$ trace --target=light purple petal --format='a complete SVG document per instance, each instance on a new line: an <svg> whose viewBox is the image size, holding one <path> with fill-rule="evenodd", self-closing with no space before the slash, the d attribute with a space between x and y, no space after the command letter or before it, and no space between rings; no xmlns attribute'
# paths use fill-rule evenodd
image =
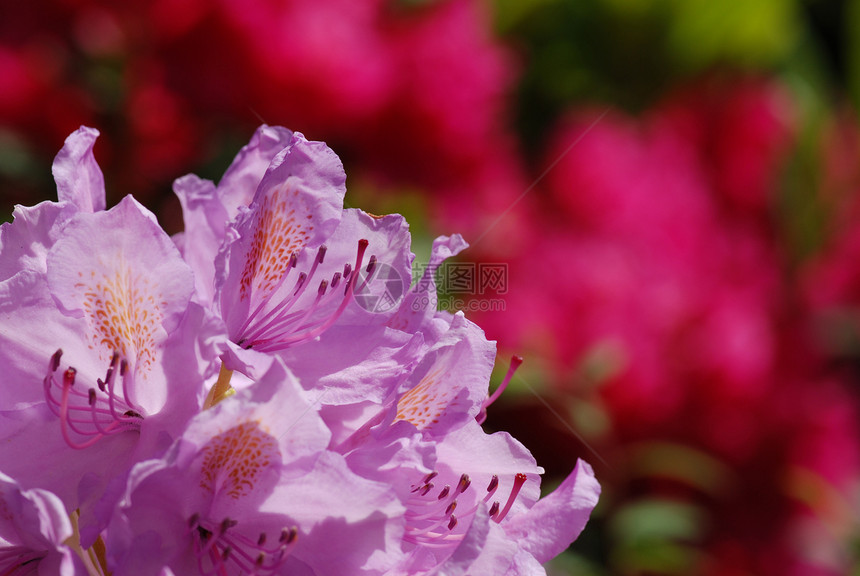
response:
<svg viewBox="0 0 860 576"><path fill-rule="evenodd" d="M408 420L425 433L439 437L475 418L480 411L482 402L487 398L488 384L495 358L495 343L487 340L479 327L466 319L462 312L454 316L449 330L431 347L407 382L403 394L397 399L397 419Z"/></svg>
<svg viewBox="0 0 860 576"><path fill-rule="evenodd" d="M182 206L185 229L182 239L182 254L194 271L198 297L207 304L211 304L214 296L215 260L221 246L227 238L227 226L239 213L239 209L250 204L265 173L272 161L292 140L292 131L279 127L271 127L263 125L257 130L249 142L237 155L217 187L210 181L201 179L191 174L175 180L173 188Z"/></svg>
<svg viewBox="0 0 860 576"><path fill-rule="evenodd" d="M262 125L255 132L248 144L242 148L233 161L218 184L218 191L219 199L226 211L227 219L231 220L237 216L239 206L246 206L250 204L263 177L275 157L290 144L293 138L293 132L283 127Z"/></svg>
<svg viewBox="0 0 860 576"><path fill-rule="evenodd" d="M17 482L0 471L0 541L16 548L21 555L19 559L29 559L28 567L38 570L38 574L57 574L61 576L71 576L75 573L71 552L64 543L74 533L63 502L51 492L40 489L22 490ZM15 569L17 560L11 557L8 549L0 560L0 569L5 574L16 574L23 573Z"/></svg>
<svg viewBox="0 0 860 576"><path fill-rule="evenodd" d="M348 574L379 574L402 558L399 543L402 533L402 507L391 486L387 484L364 479L351 472L341 456L330 452L321 454L314 470L299 482L286 482L281 484L261 511L287 511L301 529L294 555L311 568L316 576L338 576Z"/></svg>
<svg viewBox="0 0 860 576"><path fill-rule="evenodd" d="M485 433L476 422L472 421L452 432L437 444L437 453L438 465L447 467L457 476L462 473L468 473L477 487L487 486L492 475L499 475L499 487L494 498L504 506L512 488L515 474L525 474L527 478L518 495L506 520L519 513L531 508L540 496L540 476L543 472L527 449L518 441L505 432Z"/></svg>
<svg viewBox="0 0 860 576"><path fill-rule="evenodd" d="M173 188L182 206L185 229L180 238L174 235L174 240L182 255L193 271L197 296L203 302L210 306L214 295L215 259L224 240L224 234L228 220L227 212L217 197L214 184L210 181L200 179L192 174L175 180Z"/></svg>
<svg viewBox="0 0 860 576"><path fill-rule="evenodd" d="M63 147L54 160L52 171L57 185L59 202L69 202L82 212L92 213L104 210L106 206L104 180L102 172L93 155L93 147L99 134L98 130L86 127L81 127L67 138Z"/></svg>
<svg viewBox="0 0 860 576"><path fill-rule="evenodd" d="M437 574L467 574L471 575L488 574L511 576L509 570L513 563L517 548L516 542L507 539L503 530L499 525L489 519L486 505L481 505L462 543L438 570Z"/></svg>
<svg viewBox="0 0 860 576"><path fill-rule="evenodd" d="M59 232L75 211L62 204L50 202L43 202L33 207L16 206L13 213L14 221L10 223L3 223L0 227L0 281L6 280L22 270L27 270L45 273L47 253L56 241Z"/></svg>
<svg viewBox="0 0 860 576"><path fill-rule="evenodd" d="M168 237L155 222L154 217L129 196L108 212L77 216L66 228L48 257L48 284L53 295L69 316L85 318L89 345L105 367L116 350L133 365L135 378L149 378L160 370L159 362L160 352L168 336L176 327L185 313L193 290L193 280L191 272ZM153 398L152 402L161 405L165 399Z"/></svg>
<svg viewBox="0 0 860 576"><path fill-rule="evenodd" d="M600 487L589 464L579 459L574 470L553 493L543 498L525 513L516 515L503 525L508 536L518 542L541 563L545 563L565 550L577 537L584 528L593 509L597 504L600 493Z"/></svg>
<svg viewBox="0 0 860 576"><path fill-rule="evenodd" d="M364 401L380 403L396 389L411 363L417 356L423 341L420 334L410 335L381 326L373 327L345 327L335 325L319 337L319 339L285 351L281 356L307 389L325 390L324 405L341 405Z"/></svg>

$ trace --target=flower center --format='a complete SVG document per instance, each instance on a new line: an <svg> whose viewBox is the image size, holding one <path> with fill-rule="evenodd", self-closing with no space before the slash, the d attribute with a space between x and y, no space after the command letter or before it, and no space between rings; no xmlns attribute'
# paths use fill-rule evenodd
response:
<svg viewBox="0 0 860 576"><path fill-rule="evenodd" d="M189 518L188 523L192 543L200 574L226 574L229 568L238 569L238 574L265 575L277 573L283 565L294 547L298 536L298 531L296 527L282 529L278 539L272 543L265 532L261 532L255 541L236 529L238 522L226 517L219 524L201 518L197 513Z"/></svg>
<svg viewBox="0 0 860 576"><path fill-rule="evenodd" d="M53 413L60 419L63 438L71 448L80 449L89 447L105 436L128 431L139 431L143 417L140 410L130 401L128 391L133 377L125 360L120 360L120 353L114 351L104 380L96 379L97 387L90 387L84 392L81 386L76 386L77 370L71 366L62 372L61 380L56 377L63 351L58 349L51 359L48 372L43 382L43 387L46 403ZM121 382L117 391L117 376Z"/></svg>
<svg viewBox="0 0 860 576"><path fill-rule="evenodd" d="M292 277L296 276L297 252L292 252L278 281L261 293L259 300L238 332L239 336L234 339L239 346L266 352L282 350L317 337L330 327L341 315L351 300L353 293L364 288L376 266L376 257L372 255L366 268L366 275L361 286L356 287L364 256L369 243L365 238L358 242L355 265L345 264L342 272L337 272L329 279L322 279L316 287L316 295L309 304L306 297L303 304L298 304L316 281L318 266L323 263L327 249L325 245L319 248L309 270L298 274L291 289L285 289ZM346 282L343 291L337 289L342 281Z"/></svg>
<svg viewBox="0 0 860 576"><path fill-rule="evenodd" d="M450 404L455 400L454 395L458 391L451 387L438 385L437 381L442 378L442 369L439 368L424 376L419 383L403 395L397 403L397 413L395 420L407 420L416 426L420 430L437 423Z"/></svg>

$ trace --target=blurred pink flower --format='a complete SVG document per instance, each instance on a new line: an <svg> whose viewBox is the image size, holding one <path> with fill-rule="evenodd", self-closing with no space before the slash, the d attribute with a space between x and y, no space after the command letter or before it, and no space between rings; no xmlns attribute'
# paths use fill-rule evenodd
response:
<svg viewBox="0 0 860 576"><path fill-rule="evenodd" d="M412 6L385 2L238 0L105 3L94 0L63 2L44 0L14 7L15 26L0 24L0 69L7 80L0 90L0 124L13 128L34 149L51 155L67 133L84 124L100 124L114 156L102 159L107 175L122 189L153 205L152 196L167 190L172 177L210 158L224 141L248 132L261 122L299 126L312 139L329 141L341 151L354 176L388 186L432 189L438 196L431 205L435 216L445 214L452 203L466 215L461 221L480 230L482 211L499 214L524 188L512 139L503 128L502 115L515 76L513 56L491 35L488 8L477 0L451 0Z"/></svg>
<svg viewBox="0 0 860 576"><path fill-rule="evenodd" d="M795 134L790 103L779 85L763 80L730 81L710 79L667 98L635 121L613 111L593 126L593 111L573 113L549 141L544 165L557 163L531 197L525 248L511 259L505 314L488 314L480 319L490 336L520 353L539 350L549 358L547 369L559 395L590 398L608 414L612 436L606 449L619 456L648 442L666 442L700 451L726 466L732 480L708 494L659 482L618 488L621 500L669 493L707 507L710 526L704 544L710 573L836 574L845 567L845 556L814 560L823 545L802 531L809 522L844 528L823 538L831 549L846 539L845 517L809 495L808 484L827 486L833 498L847 498L848 484L860 478L856 399L845 391L842 375L831 375L823 350L816 349L804 296L789 280L793 272L776 217L777 173ZM829 267L830 283L854 286L860 275L844 265L860 248L849 232L840 257ZM484 246L484 259L493 262L499 247ZM635 467L636 461L623 461L621 468Z"/></svg>

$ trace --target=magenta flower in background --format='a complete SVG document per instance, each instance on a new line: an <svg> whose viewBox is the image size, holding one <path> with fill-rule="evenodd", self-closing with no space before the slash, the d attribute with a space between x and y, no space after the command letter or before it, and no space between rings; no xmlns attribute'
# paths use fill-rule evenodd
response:
<svg viewBox="0 0 860 576"><path fill-rule="evenodd" d="M834 374L809 331L814 309L803 304L806 295L784 280L794 275L776 217L777 168L787 152L786 140L793 132L791 107L780 86L756 79L724 84L716 79L671 96L637 120L613 112L591 127L595 115L583 110L558 128L546 155L546 165L559 161L532 198L535 212L557 216L532 220L530 242L510 264L511 276L506 315L483 315L480 322L509 349L546 351L548 362L544 368L558 393L580 403L587 397L608 420L607 436L593 438L596 447L615 458L625 499L614 503L616 512L650 498L689 503L710 519L699 546L710 553L706 561L691 563L691 570L717 574L739 571L767 574L800 573L844 574L847 558L835 553L813 558L807 550L839 550L847 537L846 518L831 501L851 502L850 488L860 475L856 421L857 405L846 391L844 375ZM853 252L850 233L845 243L820 265L821 274L808 282L819 303L832 304L839 292L854 284L844 256ZM726 476L720 482L674 471L671 459L648 469L650 449L656 457L663 448L711 458ZM483 245L487 261L498 261L490 246ZM814 496L827 486L827 497Z"/></svg>
<svg viewBox="0 0 860 576"><path fill-rule="evenodd" d="M180 171L212 161L218 147L230 145L260 122L302 125L305 132L333 144L348 161L354 181L372 182L374 188L422 187L435 190L440 201L427 206L440 219L456 205L459 227L479 229L509 204L524 187L516 145L500 122L516 76L515 56L491 34L492 8L476 0L458 0L412 5L376 0L358 5L344 0L304 1L124 2L122 6L89 0L70 3L41 0L8 7L0 24L0 70L6 80L0 94L0 124L12 129L11 149L36 156L53 154L63 137L79 125L109 116L101 159L117 190L127 190L149 206L166 202L167 183ZM7 203L23 197L27 187L8 191ZM165 210L171 232L182 226Z"/></svg>

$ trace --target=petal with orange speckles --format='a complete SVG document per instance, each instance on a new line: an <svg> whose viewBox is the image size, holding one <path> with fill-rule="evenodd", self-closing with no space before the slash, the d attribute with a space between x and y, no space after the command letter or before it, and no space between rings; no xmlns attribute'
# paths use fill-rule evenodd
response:
<svg viewBox="0 0 860 576"><path fill-rule="evenodd" d="M495 343L487 340L479 327L459 313L453 317L450 330L434 343L408 381L396 404L396 420L407 420L431 437L440 437L474 419L480 411L481 404L487 396L488 383L495 359Z"/></svg>
<svg viewBox="0 0 860 576"><path fill-rule="evenodd" d="M86 319L88 347L106 364L116 350L130 363L136 377L146 378L158 361L163 343L178 324L186 310L193 290L193 281L190 269L182 260L173 244L147 211L129 196L109 211L76 218L68 226L48 257L48 284L52 294L68 315Z"/></svg>
<svg viewBox="0 0 860 576"><path fill-rule="evenodd" d="M216 300L220 303L221 314L232 333L236 333L256 308L265 303L281 292L289 292L296 279L283 280L290 270L291 257L298 258L304 249L316 251L331 236L341 220L345 190L345 175L339 159L324 143L307 141L300 133L294 133L291 143L275 157L262 180L251 205L242 211L228 231L228 238L216 263Z"/></svg>

